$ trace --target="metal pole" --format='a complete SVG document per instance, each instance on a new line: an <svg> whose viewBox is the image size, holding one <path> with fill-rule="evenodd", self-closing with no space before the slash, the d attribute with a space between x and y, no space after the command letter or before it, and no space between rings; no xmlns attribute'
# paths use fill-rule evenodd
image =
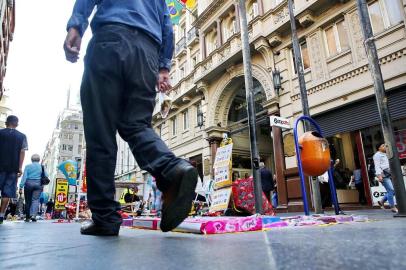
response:
<svg viewBox="0 0 406 270"><path fill-rule="evenodd" d="M387 103L388 101L385 91L384 82L380 68L379 59L373 36L372 28L369 16L368 8L366 0L357 0L358 12L360 19L361 26L364 38L364 43L369 65L369 68L371 72L381 123L384 138L387 150L387 154L389 161L392 177L399 213L394 216L396 217L406 217L406 192L401 169L399 157L394 137L391 118Z"/></svg>
<svg viewBox="0 0 406 270"><path fill-rule="evenodd" d="M241 31L242 49L244 69L245 85L247 104L248 120L250 141L251 159L251 163L253 175L254 184L255 204L256 213L263 214L262 203L262 188L260 175L259 168L259 160L260 162L258 147L257 147L256 124L256 117L254 105L253 90L253 82L251 61L250 48L248 33L248 26L247 22L245 0L239 0L240 25Z"/></svg>
<svg viewBox="0 0 406 270"><path fill-rule="evenodd" d="M297 33L296 23L293 8L293 0L288 0L289 14L290 18L292 42L293 46L295 65L297 72L299 83L301 101L302 105L303 115L310 116L310 112L308 102L306 86L305 82L304 73L301 54ZM312 192L314 204L316 214L323 213L321 201L320 188L317 179L309 178L312 186ZM303 122L305 131L310 130L309 122L305 121Z"/></svg>

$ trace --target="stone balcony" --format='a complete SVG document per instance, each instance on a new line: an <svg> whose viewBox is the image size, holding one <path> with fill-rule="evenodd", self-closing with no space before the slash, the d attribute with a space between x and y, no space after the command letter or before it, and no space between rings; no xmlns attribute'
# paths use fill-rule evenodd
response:
<svg viewBox="0 0 406 270"><path fill-rule="evenodd" d="M187 46L191 46L199 42L199 38L197 28L195 27L193 27L188 31L187 36L187 42L186 40Z"/></svg>
<svg viewBox="0 0 406 270"><path fill-rule="evenodd" d="M175 49L175 56L178 57L187 53L186 41L186 37L182 37L176 44Z"/></svg>

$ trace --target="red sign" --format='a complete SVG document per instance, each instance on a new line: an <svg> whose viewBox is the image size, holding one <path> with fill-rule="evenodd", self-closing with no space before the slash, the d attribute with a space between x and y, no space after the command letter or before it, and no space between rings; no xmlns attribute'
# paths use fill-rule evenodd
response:
<svg viewBox="0 0 406 270"><path fill-rule="evenodd" d="M403 130L395 132L395 136L397 149L399 153L399 158L401 159L405 159L406 157L406 130Z"/></svg>
<svg viewBox="0 0 406 270"><path fill-rule="evenodd" d="M86 193L87 191L87 181L86 168L86 164L84 161L83 166L82 181L82 192Z"/></svg>
<svg viewBox="0 0 406 270"><path fill-rule="evenodd" d="M57 198L57 202L62 203L66 202L67 198L66 194L64 193L58 193L56 197Z"/></svg>

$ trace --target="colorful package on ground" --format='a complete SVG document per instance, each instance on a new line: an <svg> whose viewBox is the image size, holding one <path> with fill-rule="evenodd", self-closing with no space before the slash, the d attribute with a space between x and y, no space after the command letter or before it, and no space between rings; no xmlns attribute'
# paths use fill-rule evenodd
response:
<svg viewBox="0 0 406 270"><path fill-rule="evenodd" d="M251 214L255 214L255 205L254 186L253 179L254 178L250 177L245 179L239 179L233 182L232 188L233 198L235 206L238 210L241 210ZM265 215L271 216L275 216L271 203L267 199L264 193L262 193L262 198L263 202L262 206Z"/></svg>
<svg viewBox="0 0 406 270"><path fill-rule="evenodd" d="M219 234L228 233L241 232L254 231L258 231L262 230L262 221L261 217L253 216L251 217L226 217L208 221L204 224L203 224L201 229L204 234Z"/></svg>
<svg viewBox="0 0 406 270"><path fill-rule="evenodd" d="M160 218L134 218L133 221L133 227L144 229L157 230L159 229L160 222Z"/></svg>

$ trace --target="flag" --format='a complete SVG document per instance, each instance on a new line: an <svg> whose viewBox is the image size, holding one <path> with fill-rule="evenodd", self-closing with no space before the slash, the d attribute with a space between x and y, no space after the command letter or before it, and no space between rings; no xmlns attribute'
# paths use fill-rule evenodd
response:
<svg viewBox="0 0 406 270"><path fill-rule="evenodd" d="M179 24L179 23L183 8L185 8L176 0L166 0L166 4L167 4L170 16L172 23L176 25Z"/></svg>
<svg viewBox="0 0 406 270"><path fill-rule="evenodd" d="M193 9L194 8L196 4L196 0L179 0L190 9Z"/></svg>
<svg viewBox="0 0 406 270"><path fill-rule="evenodd" d="M69 185L76 185L78 168L77 163L76 161L68 160L64 162L63 162L58 165L58 169L62 172L68 181L69 183Z"/></svg>

